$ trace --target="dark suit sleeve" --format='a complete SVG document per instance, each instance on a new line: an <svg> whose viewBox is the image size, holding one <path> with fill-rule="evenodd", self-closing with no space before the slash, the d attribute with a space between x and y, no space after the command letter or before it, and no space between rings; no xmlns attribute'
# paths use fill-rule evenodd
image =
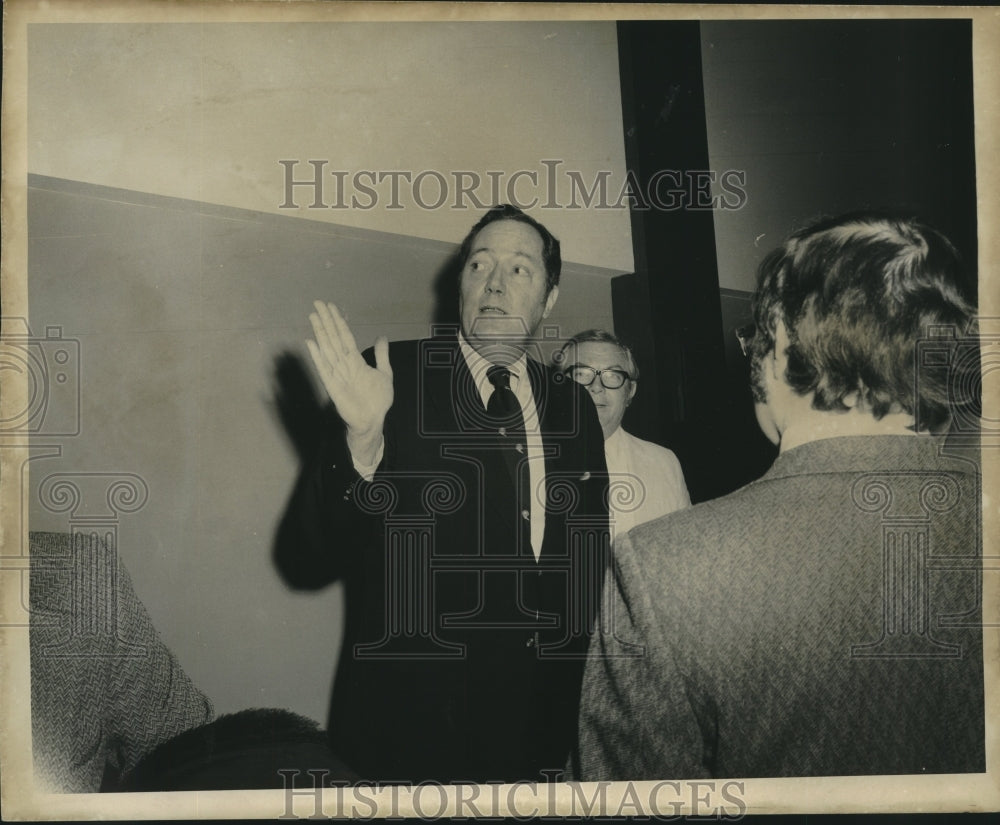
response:
<svg viewBox="0 0 1000 825"><path fill-rule="evenodd" d="M318 589L344 576L350 563L372 545L379 523L375 517L358 504L359 491L363 494L365 482L357 472L347 446L343 424L332 405L327 408L322 436L315 454L304 465L277 532L274 556L276 565L289 586L305 589ZM390 452L389 417L387 418L384 456ZM362 353L368 362L374 364L373 350ZM385 456L380 468L387 462Z"/></svg>

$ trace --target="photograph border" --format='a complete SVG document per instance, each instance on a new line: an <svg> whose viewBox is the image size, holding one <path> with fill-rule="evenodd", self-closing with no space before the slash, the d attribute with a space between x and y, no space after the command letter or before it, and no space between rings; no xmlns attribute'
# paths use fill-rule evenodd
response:
<svg viewBox="0 0 1000 825"><path fill-rule="evenodd" d="M319 812L332 817L351 810L357 817L483 815L516 817L581 814L580 799L597 800L590 815L658 815L668 819L691 813L731 819L754 813L941 812L1000 810L1000 736L995 709L1000 707L1000 570L998 486L1000 479L1000 441L983 440L983 597L987 772L973 775L882 776L716 780L715 792L730 782L730 799L712 810L698 809L707 782L684 782L661 811L647 808L657 782L539 785L485 786L473 801L467 787L441 788L421 807L420 788L326 788L320 804L312 792L255 791L128 794L41 794L34 791L31 771L27 632L13 620L21 609L20 592L5 584L0 605L0 799L7 819L307 818ZM1000 10L981 7L854 6L669 6L585 4L490 4L278 2L274 0L223 2L94 2L10 0L4 6L2 127L3 151L0 202L3 258L0 274L4 317L27 317L27 30L30 25L53 23L376 21L593 20L647 19L670 20L876 19L967 18L972 20L976 168L978 211L980 317L992 327L1000 327L1000 294L994 274L1000 265L1000 164L1000 95ZM19 476L28 441L26 437L0 437L0 535L5 569L27 569L27 559L8 558L8 547L27 547L27 515ZM4 377L0 414L26 405L26 383ZM1000 421L997 395L983 398L983 420Z"/></svg>

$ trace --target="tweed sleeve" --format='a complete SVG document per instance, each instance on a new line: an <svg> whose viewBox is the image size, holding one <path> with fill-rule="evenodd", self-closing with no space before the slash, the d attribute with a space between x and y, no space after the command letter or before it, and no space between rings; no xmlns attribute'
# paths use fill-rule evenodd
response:
<svg viewBox="0 0 1000 825"><path fill-rule="evenodd" d="M115 552L97 534L31 533L30 627L32 743L36 780L45 789L62 792L93 792L99 790L108 765L123 771L167 738L210 720L213 708L203 694L195 687L160 638L132 586L131 578Z"/></svg>
<svg viewBox="0 0 1000 825"><path fill-rule="evenodd" d="M578 778L584 781L681 778L701 778L709 775L705 762L701 719L691 692L691 684L655 618L649 581L637 563L629 534L615 546L613 573L604 584L599 630L593 637L583 679L579 732Z"/></svg>
<svg viewBox="0 0 1000 825"><path fill-rule="evenodd" d="M213 714L211 702L196 687L158 635L144 607L135 594L127 570L119 562L118 573L118 634L115 643L118 665L107 672L107 703L106 718L109 734L110 756L120 770L127 771L156 746L184 731L209 722Z"/></svg>

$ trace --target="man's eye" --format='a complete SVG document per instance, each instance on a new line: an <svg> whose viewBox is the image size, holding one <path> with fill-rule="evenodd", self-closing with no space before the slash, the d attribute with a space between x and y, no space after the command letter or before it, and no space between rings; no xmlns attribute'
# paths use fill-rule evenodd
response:
<svg viewBox="0 0 1000 825"><path fill-rule="evenodd" d="M526 267L520 265L516 265L513 269L514 274L521 275L530 275L530 270Z"/></svg>

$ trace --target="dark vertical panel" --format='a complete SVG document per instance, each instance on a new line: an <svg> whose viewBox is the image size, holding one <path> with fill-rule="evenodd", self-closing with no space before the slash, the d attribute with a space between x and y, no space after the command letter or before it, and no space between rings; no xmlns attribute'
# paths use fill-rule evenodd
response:
<svg viewBox="0 0 1000 825"><path fill-rule="evenodd" d="M648 299L648 280L640 277L638 273L616 276L611 282L614 326L617 335L631 347L639 372L638 390L623 419L622 425L626 431L642 439L658 442L663 440L659 400L659 386L653 335L651 327Z"/></svg>
<svg viewBox="0 0 1000 825"><path fill-rule="evenodd" d="M699 207L692 172L709 169L701 59L700 31L698 22L621 22L618 27L627 164L645 198L633 204L633 238L640 298L645 297L655 367L661 439L680 457L693 499L711 498L727 487L719 466L725 452L726 412L725 359L720 330L720 306L712 209ZM658 204L651 186L665 170L673 171L671 178L661 178Z"/></svg>
<svg viewBox="0 0 1000 825"><path fill-rule="evenodd" d="M972 20L899 21L891 36L885 37L890 54L896 59L897 73L889 90L897 99L892 111L897 120L898 143L905 154L898 173L909 185L900 185L908 195L909 206L942 231L954 242L964 259L971 289L976 293L978 265L972 64Z"/></svg>

